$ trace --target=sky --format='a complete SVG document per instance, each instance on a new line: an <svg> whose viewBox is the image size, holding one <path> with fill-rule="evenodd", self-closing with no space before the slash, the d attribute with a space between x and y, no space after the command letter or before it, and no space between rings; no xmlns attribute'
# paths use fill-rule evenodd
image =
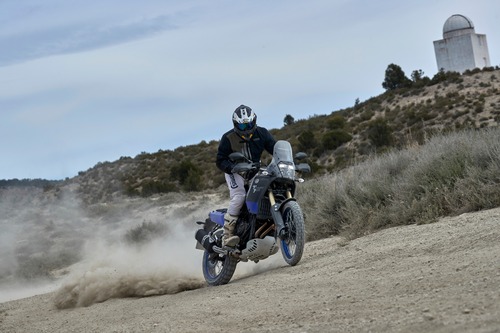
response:
<svg viewBox="0 0 500 333"><path fill-rule="evenodd" d="M232 127L231 114L240 103L250 106L258 116L258 125L270 128L281 128L287 113L297 120L330 113L354 105L356 99L363 101L383 93L382 83L387 66L392 63L399 65L409 78L413 70L421 69L430 78L438 71L432 42L441 39L444 22L453 14L463 14L474 22L476 33L486 34L492 66L500 65L500 2L496 0L274 0L214 0L210 1L198 0L0 0L0 179L58 179L71 178L101 162L112 162L122 157L173 149L206 141L217 140Z"/></svg>

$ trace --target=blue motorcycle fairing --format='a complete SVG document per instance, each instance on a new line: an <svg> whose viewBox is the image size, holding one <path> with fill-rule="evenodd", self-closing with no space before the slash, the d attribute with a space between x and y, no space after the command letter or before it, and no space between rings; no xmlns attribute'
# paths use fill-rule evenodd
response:
<svg viewBox="0 0 500 333"><path fill-rule="evenodd" d="M260 175L255 177L249 187L246 198L246 204L249 212L253 214L258 214L259 210L259 206L263 197L267 192L267 190L271 184L276 178L268 175Z"/></svg>

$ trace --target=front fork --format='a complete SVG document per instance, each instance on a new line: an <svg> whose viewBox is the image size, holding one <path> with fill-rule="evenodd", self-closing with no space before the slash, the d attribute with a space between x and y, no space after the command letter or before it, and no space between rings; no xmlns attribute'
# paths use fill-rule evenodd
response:
<svg viewBox="0 0 500 333"><path fill-rule="evenodd" d="M287 199L284 201L280 203L276 203L276 201L274 195L270 189L268 193L269 195L269 199L271 206L271 214L273 218L275 225L276 225L277 235L280 239L283 239L286 234L286 229L280 210L281 206L285 203L289 201L295 200L292 196L290 191L287 191L286 194Z"/></svg>

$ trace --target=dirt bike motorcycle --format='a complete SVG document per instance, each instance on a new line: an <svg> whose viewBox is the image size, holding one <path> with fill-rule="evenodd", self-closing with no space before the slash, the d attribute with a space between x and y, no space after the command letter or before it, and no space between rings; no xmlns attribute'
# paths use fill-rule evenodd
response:
<svg viewBox="0 0 500 333"><path fill-rule="evenodd" d="M277 253L280 249L286 263L293 267L299 262L303 253L305 241L305 234L304 217L300 207L294 196L297 182L301 183L305 180L296 177L296 172L303 173L311 171L310 166L306 163L294 163L291 145L286 141L281 140L276 142L273 153L273 157L268 167L261 167L259 163L254 163L246 158L239 152L232 153L229 157L235 164L232 172L242 174L246 173L255 174L250 183L246 185L247 194L245 203L238 218L234 234L240 237L240 242L234 247L223 247L222 242L224 219L227 208L212 210L205 222L195 222L203 227L194 234L197 241L196 248L204 251L202 262L203 275L207 283L212 286L227 284L231 279L234 273L238 262L254 261L256 263ZM304 153L297 153L294 160L301 161L308 156Z"/></svg>

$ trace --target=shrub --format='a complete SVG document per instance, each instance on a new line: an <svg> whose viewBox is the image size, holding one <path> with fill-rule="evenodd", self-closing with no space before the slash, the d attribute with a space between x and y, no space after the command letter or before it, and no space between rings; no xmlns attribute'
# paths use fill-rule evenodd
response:
<svg viewBox="0 0 500 333"><path fill-rule="evenodd" d="M298 136L299 146L299 150L307 151L316 147L317 146L317 142L315 138L314 134L315 133L310 130L305 130Z"/></svg>
<svg viewBox="0 0 500 333"><path fill-rule="evenodd" d="M150 196L154 194L160 193L164 193L173 192L177 190L177 187L172 183L168 181L164 180L154 180L149 179L142 181L140 185L142 189L140 194L145 197Z"/></svg>
<svg viewBox="0 0 500 333"><path fill-rule="evenodd" d="M190 160L184 160L179 163L173 166L170 173L172 178L177 179L182 186L185 190L190 191L200 190L204 188L204 184L201 180L202 170Z"/></svg>
<svg viewBox="0 0 500 333"><path fill-rule="evenodd" d="M340 129L335 129L325 134L322 139L322 145L325 150L333 150L352 139L351 135L345 131Z"/></svg>
<svg viewBox="0 0 500 333"><path fill-rule="evenodd" d="M148 242L156 238L162 237L167 234L168 230L167 224L159 222L148 222L144 221L142 224L135 227L127 231L124 237L127 242L131 244L138 244Z"/></svg>
<svg viewBox="0 0 500 333"><path fill-rule="evenodd" d="M393 140L392 130L385 120L381 118L378 118L373 121L369 123L369 126L367 130L367 136L374 146L378 147L387 146L391 144Z"/></svg>
<svg viewBox="0 0 500 333"><path fill-rule="evenodd" d="M346 123L345 118L341 115L333 115L328 122L328 127L331 129L343 129Z"/></svg>

